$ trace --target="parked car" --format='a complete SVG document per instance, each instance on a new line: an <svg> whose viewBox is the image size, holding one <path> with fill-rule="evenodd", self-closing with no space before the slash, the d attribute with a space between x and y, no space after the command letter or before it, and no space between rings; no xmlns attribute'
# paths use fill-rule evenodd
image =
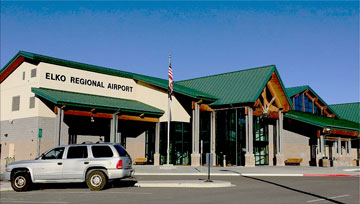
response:
<svg viewBox="0 0 360 204"><path fill-rule="evenodd" d="M11 181L12 188L16 191L25 191L30 190L31 185L34 183L60 183L81 182L85 182L90 189L96 191L101 190L104 188L108 181L130 177L133 175L134 171L131 158L124 148L121 145L112 143L91 143L89 144L76 144L56 147L46 152L34 160L30 160L18 161L10 164L6 167L4 175L6 180Z"/></svg>

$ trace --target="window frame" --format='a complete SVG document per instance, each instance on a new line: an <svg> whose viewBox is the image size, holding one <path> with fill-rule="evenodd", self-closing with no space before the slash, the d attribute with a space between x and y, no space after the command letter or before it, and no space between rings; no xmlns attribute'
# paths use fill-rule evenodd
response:
<svg viewBox="0 0 360 204"><path fill-rule="evenodd" d="M14 96L12 97L12 101L11 105L12 103L12 109L11 107L12 112L19 111L20 111L20 107L21 99L20 95L16 95L18 96ZM17 99L18 97L18 101L17 110L16 107L14 105L16 97Z"/></svg>

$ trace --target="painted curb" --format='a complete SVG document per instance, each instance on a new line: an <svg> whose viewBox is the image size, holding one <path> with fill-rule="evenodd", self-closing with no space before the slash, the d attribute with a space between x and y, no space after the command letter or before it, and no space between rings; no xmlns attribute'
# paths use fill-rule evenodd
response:
<svg viewBox="0 0 360 204"><path fill-rule="evenodd" d="M352 175L336 174L304 174L303 176L318 177L360 177L360 175Z"/></svg>

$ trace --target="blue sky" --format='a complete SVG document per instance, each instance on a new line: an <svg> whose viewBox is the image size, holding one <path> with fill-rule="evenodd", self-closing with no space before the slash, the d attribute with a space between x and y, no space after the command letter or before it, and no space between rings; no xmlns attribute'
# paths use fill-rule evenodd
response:
<svg viewBox="0 0 360 204"><path fill-rule="evenodd" d="M360 101L359 96L359 2L355 1L334 2L330 1L310 1L224 2L108 2L7 2L1 1L1 68L20 50L117 69L163 78L167 78L168 54L172 53L172 64L175 81L267 65L275 64L286 87L309 85L329 104L352 102Z"/></svg>

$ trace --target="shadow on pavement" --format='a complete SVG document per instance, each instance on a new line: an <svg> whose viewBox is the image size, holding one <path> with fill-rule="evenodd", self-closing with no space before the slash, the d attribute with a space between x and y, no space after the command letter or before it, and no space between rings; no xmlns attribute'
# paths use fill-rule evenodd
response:
<svg viewBox="0 0 360 204"><path fill-rule="evenodd" d="M311 193L296 189L283 185L269 181L267 181L262 179L246 176L242 176L245 178L251 179L259 181L270 184L284 188L290 190L300 193L301 193L312 196L317 198L326 200L327 201L339 204L344 204L344 203L328 198L318 195Z"/></svg>
<svg viewBox="0 0 360 204"><path fill-rule="evenodd" d="M88 187L86 183L48 183L44 184L34 184L32 190L37 190L56 189L88 189ZM104 189L105 190L111 188L123 188L134 187L135 183L137 183L137 181L135 180L127 180L123 179L125 180L115 180L108 183Z"/></svg>

